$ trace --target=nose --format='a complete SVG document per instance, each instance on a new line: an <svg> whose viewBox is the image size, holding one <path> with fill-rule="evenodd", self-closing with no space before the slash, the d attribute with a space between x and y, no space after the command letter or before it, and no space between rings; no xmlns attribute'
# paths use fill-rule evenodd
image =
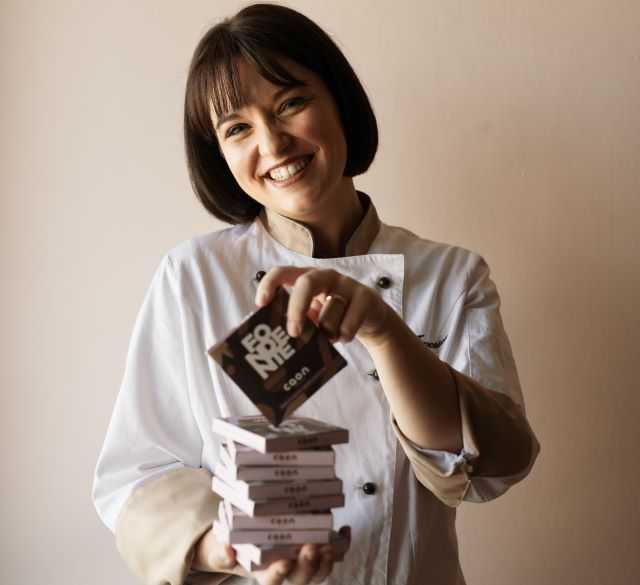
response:
<svg viewBox="0 0 640 585"><path fill-rule="evenodd" d="M278 155L288 148L291 142L291 136L281 127L276 123L266 122L260 128L258 142L259 152L261 156L271 156Z"/></svg>

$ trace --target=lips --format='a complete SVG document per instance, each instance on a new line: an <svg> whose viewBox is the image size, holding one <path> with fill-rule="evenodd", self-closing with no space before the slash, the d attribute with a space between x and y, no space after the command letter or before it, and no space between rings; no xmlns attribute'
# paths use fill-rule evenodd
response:
<svg viewBox="0 0 640 585"><path fill-rule="evenodd" d="M300 155L293 157L291 157L280 163L270 168L263 176L263 178L271 178L270 175L271 171L283 166L286 166L295 162L302 159L309 159L309 162L313 158L314 154L303 154L305 155Z"/></svg>
<svg viewBox="0 0 640 585"><path fill-rule="evenodd" d="M314 155L309 155L307 164L300 170L293 175L289 176L289 178L281 180L272 179L268 174L265 178L266 181L275 188L280 189L287 188L291 185L298 182L303 180L312 164L315 157Z"/></svg>

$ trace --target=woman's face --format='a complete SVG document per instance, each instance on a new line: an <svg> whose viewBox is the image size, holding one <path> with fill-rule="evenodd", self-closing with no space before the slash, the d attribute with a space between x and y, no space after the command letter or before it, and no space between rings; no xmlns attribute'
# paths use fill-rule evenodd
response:
<svg viewBox="0 0 640 585"><path fill-rule="evenodd" d="M237 61L241 85L246 105L236 112L218 119L212 114L221 151L236 181L245 192L264 206L290 218L308 222L330 219L340 208L340 203L352 187L352 179L343 175L347 153L346 143L334 99L321 79L317 75L293 61L282 58L282 64L297 78L307 84L301 87L289 88L274 85L259 75L256 69L242 60Z"/></svg>

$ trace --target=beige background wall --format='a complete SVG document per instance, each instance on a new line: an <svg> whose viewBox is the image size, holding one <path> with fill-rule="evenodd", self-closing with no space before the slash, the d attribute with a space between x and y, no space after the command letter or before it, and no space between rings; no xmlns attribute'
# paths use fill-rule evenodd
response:
<svg viewBox="0 0 640 585"><path fill-rule="evenodd" d="M459 518L461 554L469 585L630 584L640 572L637 444L640 268L640 34L640 5L634 1L425 1L290 1L333 34L364 81L379 119L381 146L373 168L355 184L372 195L385 221L406 226L421 235L478 250L488 259L504 300L503 313L519 366L530 418L542 444L542 453L531 477L499 500L485 505L463 505ZM221 227L199 208L188 185L181 140L181 106L187 65L199 36L221 16L233 14L242 4L232 1L3 1L0 22L2 77L1 135L2 379L2 584L134 584L89 502L92 473L118 387L135 314L161 255L180 240Z"/></svg>

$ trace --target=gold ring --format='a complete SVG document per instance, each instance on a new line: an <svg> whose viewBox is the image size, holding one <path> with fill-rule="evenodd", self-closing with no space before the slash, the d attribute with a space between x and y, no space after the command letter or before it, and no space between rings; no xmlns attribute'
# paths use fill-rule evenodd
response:
<svg viewBox="0 0 640 585"><path fill-rule="evenodd" d="M333 300L336 300L342 302L345 306L348 304L346 299L342 296L338 294L331 294L326 296L326 303L328 303Z"/></svg>
<svg viewBox="0 0 640 585"><path fill-rule="evenodd" d="M318 317L318 321L322 328L328 333L330 337L335 338L339 336L339 326L348 304L346 299L340 295L336 294L326 295L325 302ZM337 304L332 301L339 301L340 305Z"/></svg>

